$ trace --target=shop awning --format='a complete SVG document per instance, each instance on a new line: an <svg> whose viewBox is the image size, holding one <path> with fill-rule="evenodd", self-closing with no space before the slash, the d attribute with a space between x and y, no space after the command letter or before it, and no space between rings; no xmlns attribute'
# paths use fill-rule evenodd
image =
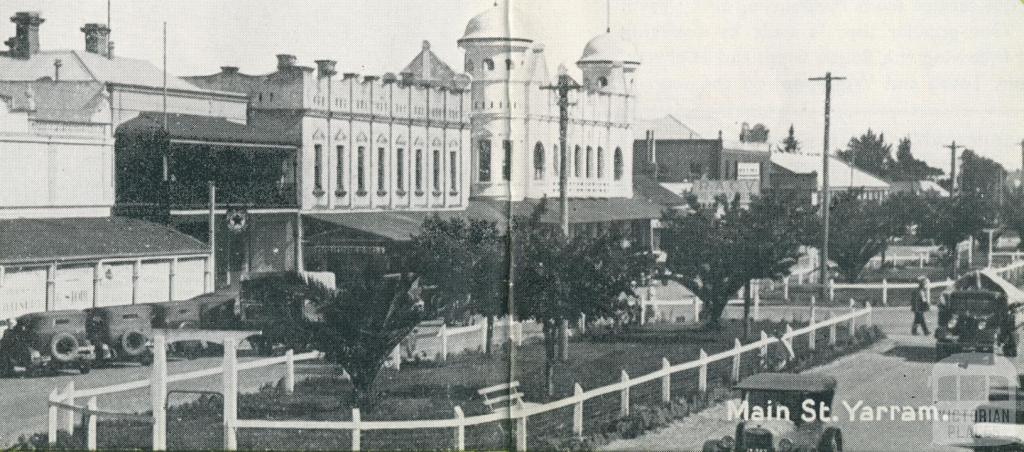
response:
<svg viewBox="0 0 1024 452"><path fill-rule="evenodd" d="M603 223L627 221L658 219L662 217L662 212L666 207L635 196L634 198L572 198L568 200L568 219L570 224L595 223ZM541 216L540 221L544 223L558 224L560 220L560 206L558 198L549 198L544 201L538 200L525 200L512 203L512 215L526 217L532 214L534 210L540 203L545 202L545 211ZM508 209L508 203L499 201L480 201L489 203L504 211Z"/></svg>
<svg viewBox="0 0 1024 452"><path fill-rule="evenodd" d="M102 259L207 254L209 250L206 244L192 237L165 226L140 220L121 217L99 217L95 218L65 218L0 220L0 264L23 264L45 262L89 261Z"/></svg>
<svg viewBox="0 0 1024 452"><path fill-rule="evenodd" d="M495 222L500 230L504 230L507 224L507 216L495 206L480 202L471 202L465 210L398 211L350 212L308 214L308 217L347 229L354 234L345 234L350 238L374 240L407 241L421 232L421 228L426 218L436 214L442 219L455 218L483 220ZM331 230L307 238L306 241L315 244L330 244L337 231Z"/></svg>

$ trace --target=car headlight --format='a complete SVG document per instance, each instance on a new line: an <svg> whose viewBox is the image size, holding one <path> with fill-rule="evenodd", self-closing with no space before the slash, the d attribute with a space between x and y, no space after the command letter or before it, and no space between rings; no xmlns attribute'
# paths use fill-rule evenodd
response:
<svg viewBox="0 0 1024 452"><path fill-rule="evenodd" d="M952 329L956 327L957 323L957 319L958 318L954 317L950 319L947 324L947 328Z"/></svg>
<svg viewBox="0 0 1024 452"><path fill-rule="evenodd" d="M977 326L979 330L981 330L985 329L986 325L986 321L982 320L978 322Z"/></svg>
<svg viewBox="0 0 1024 452"><path fill-rule="evenodd" d="M787 438L783 438L779 441L778 448L778 452L789 452L794 449L794 445L793 441Z"/></svg>
<svg viewBox="0 0 1024 452"><path fill-rule="evenodd" d="M42 356L40 352L34 349L31 349L29 353L30 357L31 360L35 361L41 359Z"/></svg>
<svg viewBox="0 0 1024 452"><path fill-rule="evenodd" d="M730 436L726 435L720 440L719 444L721 448L728 450L732 450L735 445L734 439Z"/></svg>

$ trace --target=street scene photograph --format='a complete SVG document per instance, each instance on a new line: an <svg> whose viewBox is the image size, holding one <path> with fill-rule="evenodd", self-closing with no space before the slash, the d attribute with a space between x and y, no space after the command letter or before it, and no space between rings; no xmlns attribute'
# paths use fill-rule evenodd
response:
<svg viewBox="0 0 1024 452"><path fill-rule="evenodd" d="M1024 0L744 0L306 0L3 0L0 4L0 307L0 450L570 450L727 452L1024 451L1024 205Z"/></svg>

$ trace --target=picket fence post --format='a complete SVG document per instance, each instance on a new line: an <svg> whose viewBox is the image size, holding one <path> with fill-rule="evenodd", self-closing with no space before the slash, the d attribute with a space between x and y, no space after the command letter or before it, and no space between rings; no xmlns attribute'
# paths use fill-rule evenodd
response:
<svg viewBox="0 0 1024 452"><path fill-rule="evenodd" d="M926 257L926 253L920 253L919 256L919 268L923 268L925 264Z"/></svg>
<svg viewBox="0 0 1024 452"><path fill-rule="evenodd" d="M63 402L69 405L74 405L75 401L74 396L75 388L74 381L69 381L62 394L65 394L65 398ZM73 435L75 430L75 426L77 414L74 410L67 410L66 425L66 430L69 435Z"/></svg>
<svg viewBox="0 0 1024 452"><path fill-rule="evenodd" d="M397 344L392 351L391 356L391 360L393 364L394 369L398 372L401 368L402 359L401 352L401 344Z"/></svg>
<svg viewBox="0 0 1024 452"><path fill-rule="evenodd" d="M489 325L489 319L485 316L480 326L480 341L481 345L480 350L481 352L486 351L488 346L487 341L487 332Z"/></svg>
<svg viewBox="0 0 1024 452"><path fill-rule="evenodd" d="M694 324L695 323L699 322L700 318L700 301L701 301L698 297L694 296L692 298L692 307Z"/></svg>
<svg viewBox="0 0 1024 452"><path fill-rule="evenodd" d="M639 297L640 301L640 325L642 326L646 324L646 319L647 303L650 296L650 290L648 290L646 296L642 295Z"/></svg>
<svg viewBox="0 0 1024 452"><path fill-rule="evenodd" d="M162 335L155 335L154 340L154 360L151 366L150 390L151 402L151 407L153 415L152 442L152 451L165 451L167 446L167 415L166 411L167 379L166 337Z"/></svg>
<svg viewBox="0 0 1024 452"><path fill-rule="evenodd" d="M86 448L90 451L95 451L97 448L97 415L91 411L86 414ZM88 410L97 410L98 408L97 396L93 396L88 399L87 406Z"/></svg>
<svg viewBox="0 0 1024 452"><path fill-rule="evenodd" d="M761 363L764 363L767 357L768 349L767 341L768 337L764 330L761 330L760 339L762 344L760 348L760 355Z"/></svg>
<svg viewBox="0 0 1024 452"><path fill-rule="evenodd" d="M791 325L787 323L785 330L782 340L785 346L791 350L793 350L793 335L792 337L793 330Z"/></svg>
<svg viewBox="0 0 1024 452"><path fill-rule="evenodd" d="M834 279L830 278L827 283L828 287L829 296L829 300L830 302L834 302L835 298L835 294Z"/></svg>
<svg viewBox="0 0 1024 452"><path fill-rule="evenodd" d="M708 356L704 349L700 349L699 358L702 362L699 368L699 375L698 388L701 393L706 393L708 388L707 378L708 376L708 367L707 358Z"/></svg>
<svg viewBox="0 0 1024 452"><path fill-rule="evenodd" d="M663 357L662 364L662 369L666 374L661 377L661 398L663 403L671 403L671 375L669 372L670 364L669 360L665 357Z"/></svg>
<svg viewBox="0 0 1024 452"><path fill-rule="evenodd" d="M295 384L295 371L294 350L288 349L285 354L286 373L285 382L285 389L286 393L291 394L294 392Z"/></svg>
<svg viewBox="0 0 1024 452"><path fill-rule="evenodd" d="M48 444L51 446L55 445L57 441L58 419L59 412L57 407L52 404L60 401L59 397L60 397L58 389L54 388L49 394L48 399Z"/></svg>
<svg viewBox="0 0 1024 452"><path fill-rule="evenodd" d="M236 341L230 338L225 338L223 342L224 352L222 367L223 401L223 409L224 449L231 451L237 450L237 431L235 425L238 409L238 379L237 362Z"/></svg>
<svg viewBox="0 0 1024 452"><path fill-rule="evenodd" d="M865 302L865 309L867 310L866 319L866 325L869 329L873 327L873 308L870 302Z"/></svg>
<svg viewBox="0 0 1024 452"><path fill-rule="evenodd" d="M883 306L887 306L888 304L888 283L887 279L883 278L882 283L882 302Z"/></svg>
<svg viewBox="0 0 1024 452"><path fill-rule="evenodd" d="M849 302L849 307L851 315L850 318L850 334L852 337L856 329L856 315L853 314L856 312L856 302L852 297Z"/></svg>
<svg viewBox="0 0 1024 452"><path fill-rule="evenodd" d="M740 378L741 361L742 349L741 351L742 346L741 342L739 338L734 338L734 353L732 361L732 366L731 379L733 383L737 383Z"/></svg>
<svg viewBox="0 0 1024 452"><path fill-rule="evenodd" d="M583 390L580 384L577 382L574 386L574 398L577 400L574 406L573 419L573 433L576 439L582 440L583 436Z"/></svg>
<svg viewBox="0 0 1024 452"><path fill-rule="evenodd" d="M455 440L456 444L456 450L461 451L465 450L465 434L464 413L460 406L455 406L454 408L455 418L457 423Z"/></svg>
<svg viewBox="0 0 1024 452"><path fill-rule="evenodd" d="M439 329L438 334L441 344L440 343L439 359L443 362L447 360L448 350L448 340L447 329L446 324L442 324Z"/></svg>
<svg viewBox="0 0 1024 452"><path fill-rule="evenodd" d="M359 451L361 448L361 431L360 426L361 420L361 416L359 408L352 408L352 421L354 425L351 436L351 451Z"/></svg>
<svg viewBox="0 0 1024 452"><path fill-rule="evenodd" d="M623 417L630 415L630 387L628 384L630 377L624 369L621 372L620 381L624 384L626 384L621 392L620 409L620 416Z"/></svg>
<svg viewBox="0 0 1024 452"><path fill-rule="evenodd" d="M517 345L522 345L524 341L523 329L523 325L521 321L516 321L515 323L517 334Z"/></svg>
<svg viewBox="0 0 1024 452"><path fill-rule="evenodd" d="M783 299L787 301L790 299L789 292L790 285L789 282L790 277L788 276L787 275L783 281Z"/></svg>
<svg viewBox="0 0 1024 452"><path fill-rule="evenodd" d="M578 326L579 334L582 335L586 334L586 315L585 313L581 313L578 322Z"/></svg>
<svg viewBox="0 0 1024 452"><path fill-rule="evenodd" d="M829 327L829 344L835 346L837 339L837 331L836 324L833 320L834 314L830 309L828 317Z"/></svg>
<svg viewBox="0 0 1024 452"><path fill-rule="evenodd" d="M528 442L527 439L527 417L524 413L517 421L516 444L516 451L526 451Z"/></svg>

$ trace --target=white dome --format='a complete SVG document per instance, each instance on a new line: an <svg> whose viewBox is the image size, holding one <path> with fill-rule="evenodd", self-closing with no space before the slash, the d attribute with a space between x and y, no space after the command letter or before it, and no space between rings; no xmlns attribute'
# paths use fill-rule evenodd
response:
<svg viewBox="0 0 1024 452"><path fill-rule="evenodd" d="M499 6L495 6L475 16L468 22L463 36L458 42L474 40L499 40L532 42L527 29L522 20L524 16L517 10Z"/></svg>
<svg viewBox="0 0 1024 452"><path fill-rule="evenodd" d="M636 48L633 44L616 34L608 32L597 36L592 39L586 44L581 57L577 64L596 63L608 63L617 61L621 61L625 64L640 64L640 59L639 54Z"/></svg>

